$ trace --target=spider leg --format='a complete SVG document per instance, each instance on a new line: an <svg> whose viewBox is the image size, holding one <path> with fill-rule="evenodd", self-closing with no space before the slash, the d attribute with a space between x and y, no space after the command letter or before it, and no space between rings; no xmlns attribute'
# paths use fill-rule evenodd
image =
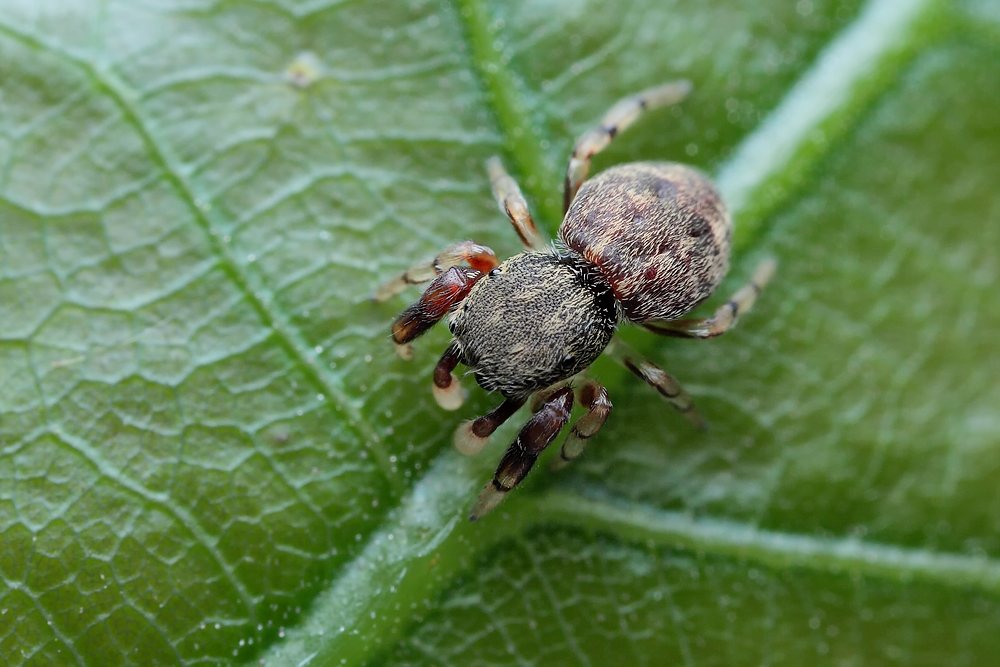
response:
<svg viewBox="0 0 1000 667"><path fill-rule="evenodd" d="M707 428L707 423L697 410L689 394L674 377L643 357L630 346L615 335L605 352L613 359L621 363L629 370L655 389L676 409L697 428L703 430Z"/></svg>
<svg viewBox="0 0 1000 667"><path fill-rule="evenodd" d="M516 181L508 174L499 158L493 157L487 161L487 170L490 178L492 189L500 210L508 216L523 244L529 249L542 250L546 248L546 240L535 224L528 209L527 204Z"/></svg>
<svg viewBox="0 0 1000 667"><path fill-rule="evenodd" d="M621 99L606 113L599 126L581 135L576 142L568 164L564 187L564 211L568 210L580 186L585 179L589 170L591 158L608 146L614 137L634 122L644 111L677 103L684 99L692 89L692 84L684 79L653 87Z"/></svg>
<svg viewBox="0 0 1000 667"><path fill-rule="evenodd" d="M749 311L760 293L772 276L776 267L776 260L769 258L759 263L755 270L750 282L738 290L727 303L719 307L711 318L703 319L694 318L670 321L661 321L653 320L640 323L644 328L661 335L679 337L704 339L721 335L734 326L739 315Z"/></svg>
<svg viewBox="0 0 1000 667"><path fill-rule="evenodd" d="M384 301L401 292L409 286L429 281L451 268L466 262L473 268L485 274L499 263L493 251L489 248L470 241L463 241L448 246L430 261L418 262L380 287L372 297L377 301Z"/></svg>
<svg viewBox="0 0 1000 667"><path fill-rule="evenodd" d="M569 420L573 402L573 390L569 387L564 387L553 395L523 426L514 442L509 448L501 460L493 478L481 493L470 514L470 520L475 521L496 507L505 497L507 493L521 482L528 473L542 451L553 442L562 428Z"/></svg>
<svg viewBox="0 0 1000 667"><path fill-rule="evenodd" d="M588 380L577 390L577 399L580 404L588 408L588 412L576 421L562 446L559 458L553 458L550 467L554 470L560 470L581 454L586 446L587 440L594 435L603 427L609 416L612 409L612 405L608 397L608 393L605 387L593 380Z"/></svg>
<svg viewBox="0 0 1000 667"><path fill-rule="evenodd" d="M501 404L485 415L474 420L463 423L456 431L454 437L454 446L463 454L470 455L478 453L486 444L490 435L513 415L525 402L525 398L507 398Z"/></svg>
<svg viewBox="0 0 1000 667"><path fill-rule="evenodd" d="M418 301L407 308L392 324L392 339L400 356L410 358L409 343L427 331L436 323L456 304L466 297L473 286L484 274L476 269L453 266L432 281Z"/></svg>
<svg viewBox="0 0 1000 667"><path fill-rule="evenodd" d="M462 358L461 349L457 341L452 341L438 362L434 370L432 391L435 399L439 406L447 410L455 410L459 408L467 397L467 393L461 384L459 378L452 372Z"/></svg>

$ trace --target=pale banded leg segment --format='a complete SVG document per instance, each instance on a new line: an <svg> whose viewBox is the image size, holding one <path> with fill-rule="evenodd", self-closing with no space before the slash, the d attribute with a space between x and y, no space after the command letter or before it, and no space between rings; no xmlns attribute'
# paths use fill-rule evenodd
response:
<svg viewBox="0 0 1000 667"><path fill-rule="evenodd" d="M703 319L686 319L671 321L658 321L654 320L641 323L644 328L661 335L690 338L709 338L723 334L735 325L739 315L749 311L757 298L776 270L776 260L769 258L759 263L755 270L750 282L738 290L727 303L719 307L711 318Z"/></svg>
<svg viewBox="0 0 1000 667"><path fill-rule="evenodd" d="M516 232L525 246L530 249L541 250L546 248L546 240L538 229L530 214L525 198L515 180L508 174L499 158L493 157L487 161L487 169L493 192L500 210L508 216Z"/></svg>
<svg viewBox="0 0 1000 667"><path fill-rule="evenodd" d="M684 79L660 85L621 99L605 115L599 126L585 133L577 140L570 158L564 185L564 211L568 210L580 186L589 172L591 158L608 146L613 139L636 120L644 111L677 103L684 99L692 89L692 84Z"/></svg>
<svg viewBox="0 0 1000 667"><path fill-rule="evenodd" d="M466 262L473 268L483 273L487 273L500 264L491 248L474 243L472 240L460 242L450 245L440 252L434 259L417 263L380 287L373 296L376 301L384 301L401 292L409 286L427 282L451 268Z"/></svg>
<svg viewBox="0 0 1000 667"><path fill-rule="evenodd" d="M564 387L553 395L523 426L514 442L510 446L501 460L494 477L481 493L470 514L470 520L476 520L495 508L506 496L506 494L523 480L530 470L543 450L552 443L569 420L573 402L573 390L569 387Z"/></svg>
<svg viewBox="0 0 1000 667"><path fill-rule="evenodd" d="M576 421L562 446L559 457L552 459L551 468L555 470L562 469L571 461L580 456L586 446L587 440L597 433L605 424L612 409L612 405L608 397L607 389L595 381L588 380L577 390L577 399L580 404L588 408L588 412Z"/></svg>
<svg viewBox="0 0 1000 667"><path fill-rule="evenodd" d="M703 430L707 428L707 423L697 410L690 395L680 384L676 378L643 357L630 346L616 336L604 352L612 358L619 362L653 388L688 420L697 428Z"/></svg>
<svg viewBox="0 0 1000 667"><path fill-rule="evenodd" d="M485 415L471 421L466 422L459 426L455 433L453 442L457 450L466 455L476 454L483 449L492 433L510 418L526 401L522 398L507 398L501 404Z"/></svg>
<svg viewBox="0 0 1000 667"><path fill-rule="evenodd" d="M432 392L435 399L439 406L446 410L456 410L463 404L468 394L453 371L461 360L461 350L457 342L453 341L448 347L438 362L434 370Z"/></svg>

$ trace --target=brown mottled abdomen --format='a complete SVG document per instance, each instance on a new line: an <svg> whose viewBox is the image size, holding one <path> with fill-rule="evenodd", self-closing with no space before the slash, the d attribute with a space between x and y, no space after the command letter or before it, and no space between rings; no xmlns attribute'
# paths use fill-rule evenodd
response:
<svg viewBox="0 0 1000 667"><path fill-rule="evenodd" d="M569 209L559 231L561 241L599 267L608 279L628 319L639 322L651 319L676 319L688 312L713 293L728 269L732 229L730 216L717 191L706 175L686 165L663 162L641 162L612 167L584 183Z"/></svg>

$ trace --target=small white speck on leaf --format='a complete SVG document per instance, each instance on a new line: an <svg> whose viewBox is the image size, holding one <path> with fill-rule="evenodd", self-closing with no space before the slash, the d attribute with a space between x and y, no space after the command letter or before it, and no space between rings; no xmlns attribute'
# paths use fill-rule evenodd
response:
<svg viewBox="0 0 1000 667"><path fill-rule="evenodd" d="M306 51L298 54L285 70L284 74L287 81L298 88L305 88L310 86L322 77L322 63L314 53Z"/></svg>

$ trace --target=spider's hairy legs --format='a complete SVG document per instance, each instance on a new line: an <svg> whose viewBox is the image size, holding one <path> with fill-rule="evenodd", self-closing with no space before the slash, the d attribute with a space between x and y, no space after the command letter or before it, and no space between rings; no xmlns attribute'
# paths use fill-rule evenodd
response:
<svg viewBox="0 0 1000 667"><path fill-rule="evenodd" d="M526 201L517 183L505 170L499 158L493 157L487 163L487 169L493 192L500 210L507 215L522 242L528 249L539 250L544 250L546 246L546 240L538 229L529 212Z"/></svg>
<svg viewBox="0 0 1000 667"><path fill-rule="evenodd" d="M453 371L461 360L461 349L456 341L452 341L441 357L434 369L432 391L434 397L439 406L447 410L455 410L459 408L467 397L467 393L461 385L460 381Z"/></svg>
<svg viewBox="0 0 1000 667"><path fill-rule="evenodd" d="M499 261L491 249L469 240L449 245L430 261L420 261L382 285L372 297L377 301L385 301L406 289L408 286L420 284L430 280L465 261L473 268L484 274L499 265Z"/></svg>
<svg viewBox="0 0 1000 667"><path fill-rule="evenodd" d="M575 145L568 164L564 186L564 212L568 209L581 185L588 174L592 157L606 148L616 136L634 122L646 110L674 104L684 99L692 89L692 84L684 79L656 86L626 97L617 102L606 114L598 126L581 135Z"/></svg>
<svg viewBox="0 0 1000 667"><path fill-rule="evenodd" d="M697 410L689 394L674 377L644 357L616 335L605 351L607 355L624 366L657 391L671 405L685 416L696 428L703 429L707 428L707 423Z"/></svg>
<svg viewBox="0 0 1000 667"><path fill-rule="evenodd" d="M552 459L551 469L556 470L561 469L580 456L586 446L587 440L593 436L603 427L611 413L612 405L608 397L608 393L605 387L593 380L587 380L577 391L577 399L580 404L587 408L588 412L576 421L561 448L560 457Z"/></svg>
<svg viewBox="0 0 1000 667"><path fill-rule="evenodd" d="M470 520L477 520L493 509L505 498L507 493L521 482L530 470L543 450L551 444L569 420L573 402L573 391L571 387L564 387L550 396L537 412L527 421L501 460L494 477L487 485L480 495L470 514Z"/></svg>
<svg viewBox="0 0 1000 667"><path fill-rule="evenodd" d="M498 406L488 413L474 420L463 423L456 431L454 437L454 444L457 450L467 455L477 454L486 444L490 435L513 415L526 401L522 398L507 398Z"/></svg>

